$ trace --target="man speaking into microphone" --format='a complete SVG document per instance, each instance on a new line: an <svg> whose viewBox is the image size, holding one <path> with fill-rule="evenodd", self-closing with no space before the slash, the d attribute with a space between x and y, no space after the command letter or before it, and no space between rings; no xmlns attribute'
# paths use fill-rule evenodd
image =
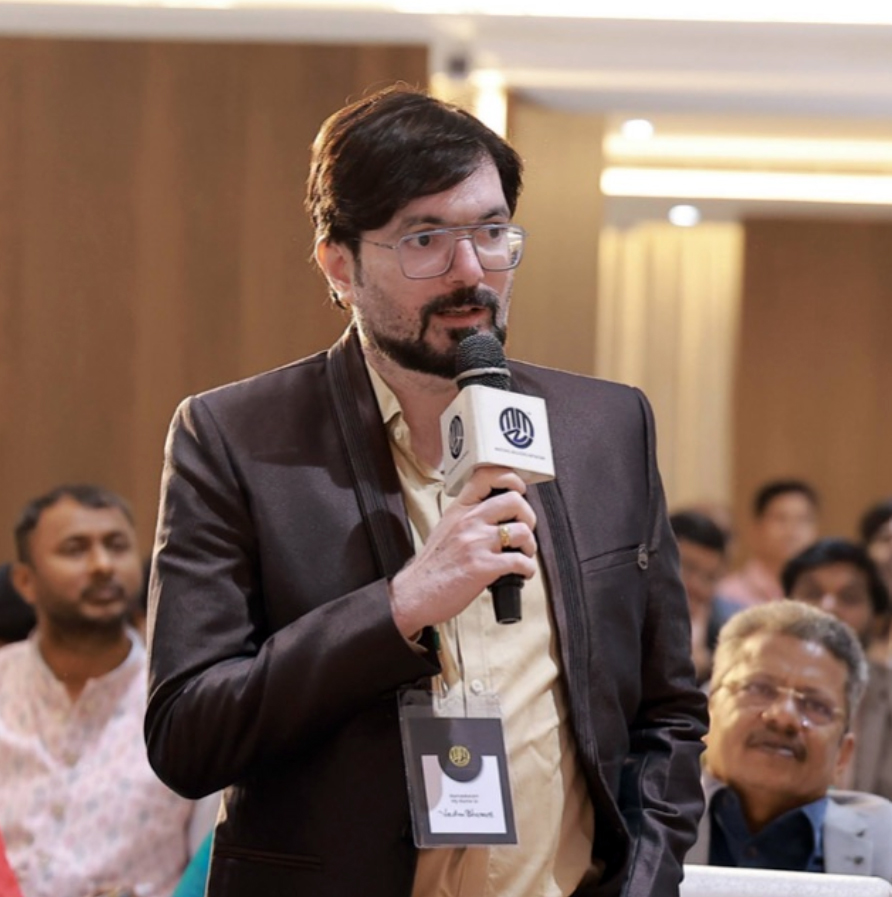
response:
<svg viewBox="0 0 892 897"><path fill-rule="evenodd" d="M705 725L705 700L694 684L687 611L657 468L651 408L635 389L509 361L510 392L543 403L555 474L532 475L522 464L476 463L447 489L442 418L459 393L458 346L474 332L506 339L510 293L527 234L512 221L521 187L521 161L509 145L465 111L402 87L373 94L335 113L323 125L313 146L307 203L316 231L316 258L336 302L352 319L342 339L327 352L184 401L173 419L167 445L150 596L150 695L145 728L151 761L163 781L190 798L225 788L208 877L209 897L570 897L673 897L702 807L698 762ZM522 612L511 626L497 622L488 588L507 575L522 582Z"/></svg>

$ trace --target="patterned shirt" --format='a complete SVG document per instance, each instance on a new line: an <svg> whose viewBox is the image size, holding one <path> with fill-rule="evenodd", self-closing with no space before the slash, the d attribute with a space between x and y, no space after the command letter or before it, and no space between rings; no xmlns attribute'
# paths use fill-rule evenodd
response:
<svg viewBox="0 0 892 897"><path fill-rule="evenodd" d="M82 897L101 887L129 886L137 897L169 897L188 860L191 802L174 794L158 780L148 763L143 735L147 675L145 649L135 632L131 634L132 647L126 660L110 673L89 681L75 702L44 661L35 638L0 648L0 824L11 865L19 880L24 897Z"/></svg>

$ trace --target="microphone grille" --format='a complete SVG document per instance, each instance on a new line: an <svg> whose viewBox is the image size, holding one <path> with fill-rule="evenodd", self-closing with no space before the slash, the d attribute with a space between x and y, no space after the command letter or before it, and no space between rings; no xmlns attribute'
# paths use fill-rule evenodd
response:
<svg viewBox="0 0 892 897"><path fill-rule="evenodd" d="M460 341L457 347L456 358L456 377L460 389L475 384L487 386L498 389L510 389L511 378L502 344L491 332L474 332Z"/></svg>

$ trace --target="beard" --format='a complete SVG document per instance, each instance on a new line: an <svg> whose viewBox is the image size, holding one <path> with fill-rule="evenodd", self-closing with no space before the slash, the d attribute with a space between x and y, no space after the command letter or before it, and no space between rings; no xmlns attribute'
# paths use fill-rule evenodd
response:
<svg viewBox="0 0 892 897"><path fill-rule="evenodd" d="M498 320L499 308L498 297L489 290L478 288L461 288L450 293L435 297L421 309L421 326L417 338L399 338L380 332L365 322L367 335L378 350L405 369L452 380L455 376L457 346L462 339L477 331L477 327L464 327L448 328L446 332L450 342L445 350L435 349L426 343L425 339L432 317L436 314L468 308L483 308L490 312L492 333L504 346L507 336L506 322Z"/></svg>

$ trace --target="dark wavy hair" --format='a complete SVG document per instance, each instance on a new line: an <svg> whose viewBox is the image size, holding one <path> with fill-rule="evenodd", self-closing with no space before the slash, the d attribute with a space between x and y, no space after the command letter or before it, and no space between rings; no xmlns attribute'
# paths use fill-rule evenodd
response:
<svg viewBox="0 0 892 897"><path fill-rule="evenodd" d="M762 485L755 494L753 501L753 516L758 519L762 517L773 500L785 494L800 494L806 498L816 511L820 508L820 501L817 491L807 482L797 479L782 479L768 482Z"/></svg>
<svg viewBox="0 0 892 897"><path fill-rule="evenodd" d="M890 596L875 564L862 546L842 538L831 537L822 539L811 545L787 562L781 574L782 585L785 595L789 596L800 576L809 571L835 563L845 563L853 566L865 573L874 614L885 614L890 608Z"/></svg>
<svg viewBox="0 0 892 897"><path fill-rule="evenodd" d="M63 498L68 497L83 506L91 508L117 508L123 513L128 521L133 524L133 514L127 501L112 491L92 484L63 484L40 496L33 499L25 506L14 528L14 536L18 561L26 564L31 562L30 547L30 536L37 526L41 516L46 509L54 505Z"/></svg>
<svg viewBox="0 0 892 897"><path fill-rule="evenodd" d="M465 110L405 85L396 85L362 98L333 114L323 124L313 144L305 204L319 239L346 244L356 255L360 233L382 227L403 207L414 199L451 189L471 175L487 157L497 168L510 213L514 213L522 186L522 161L506 141Z"/></svg>

